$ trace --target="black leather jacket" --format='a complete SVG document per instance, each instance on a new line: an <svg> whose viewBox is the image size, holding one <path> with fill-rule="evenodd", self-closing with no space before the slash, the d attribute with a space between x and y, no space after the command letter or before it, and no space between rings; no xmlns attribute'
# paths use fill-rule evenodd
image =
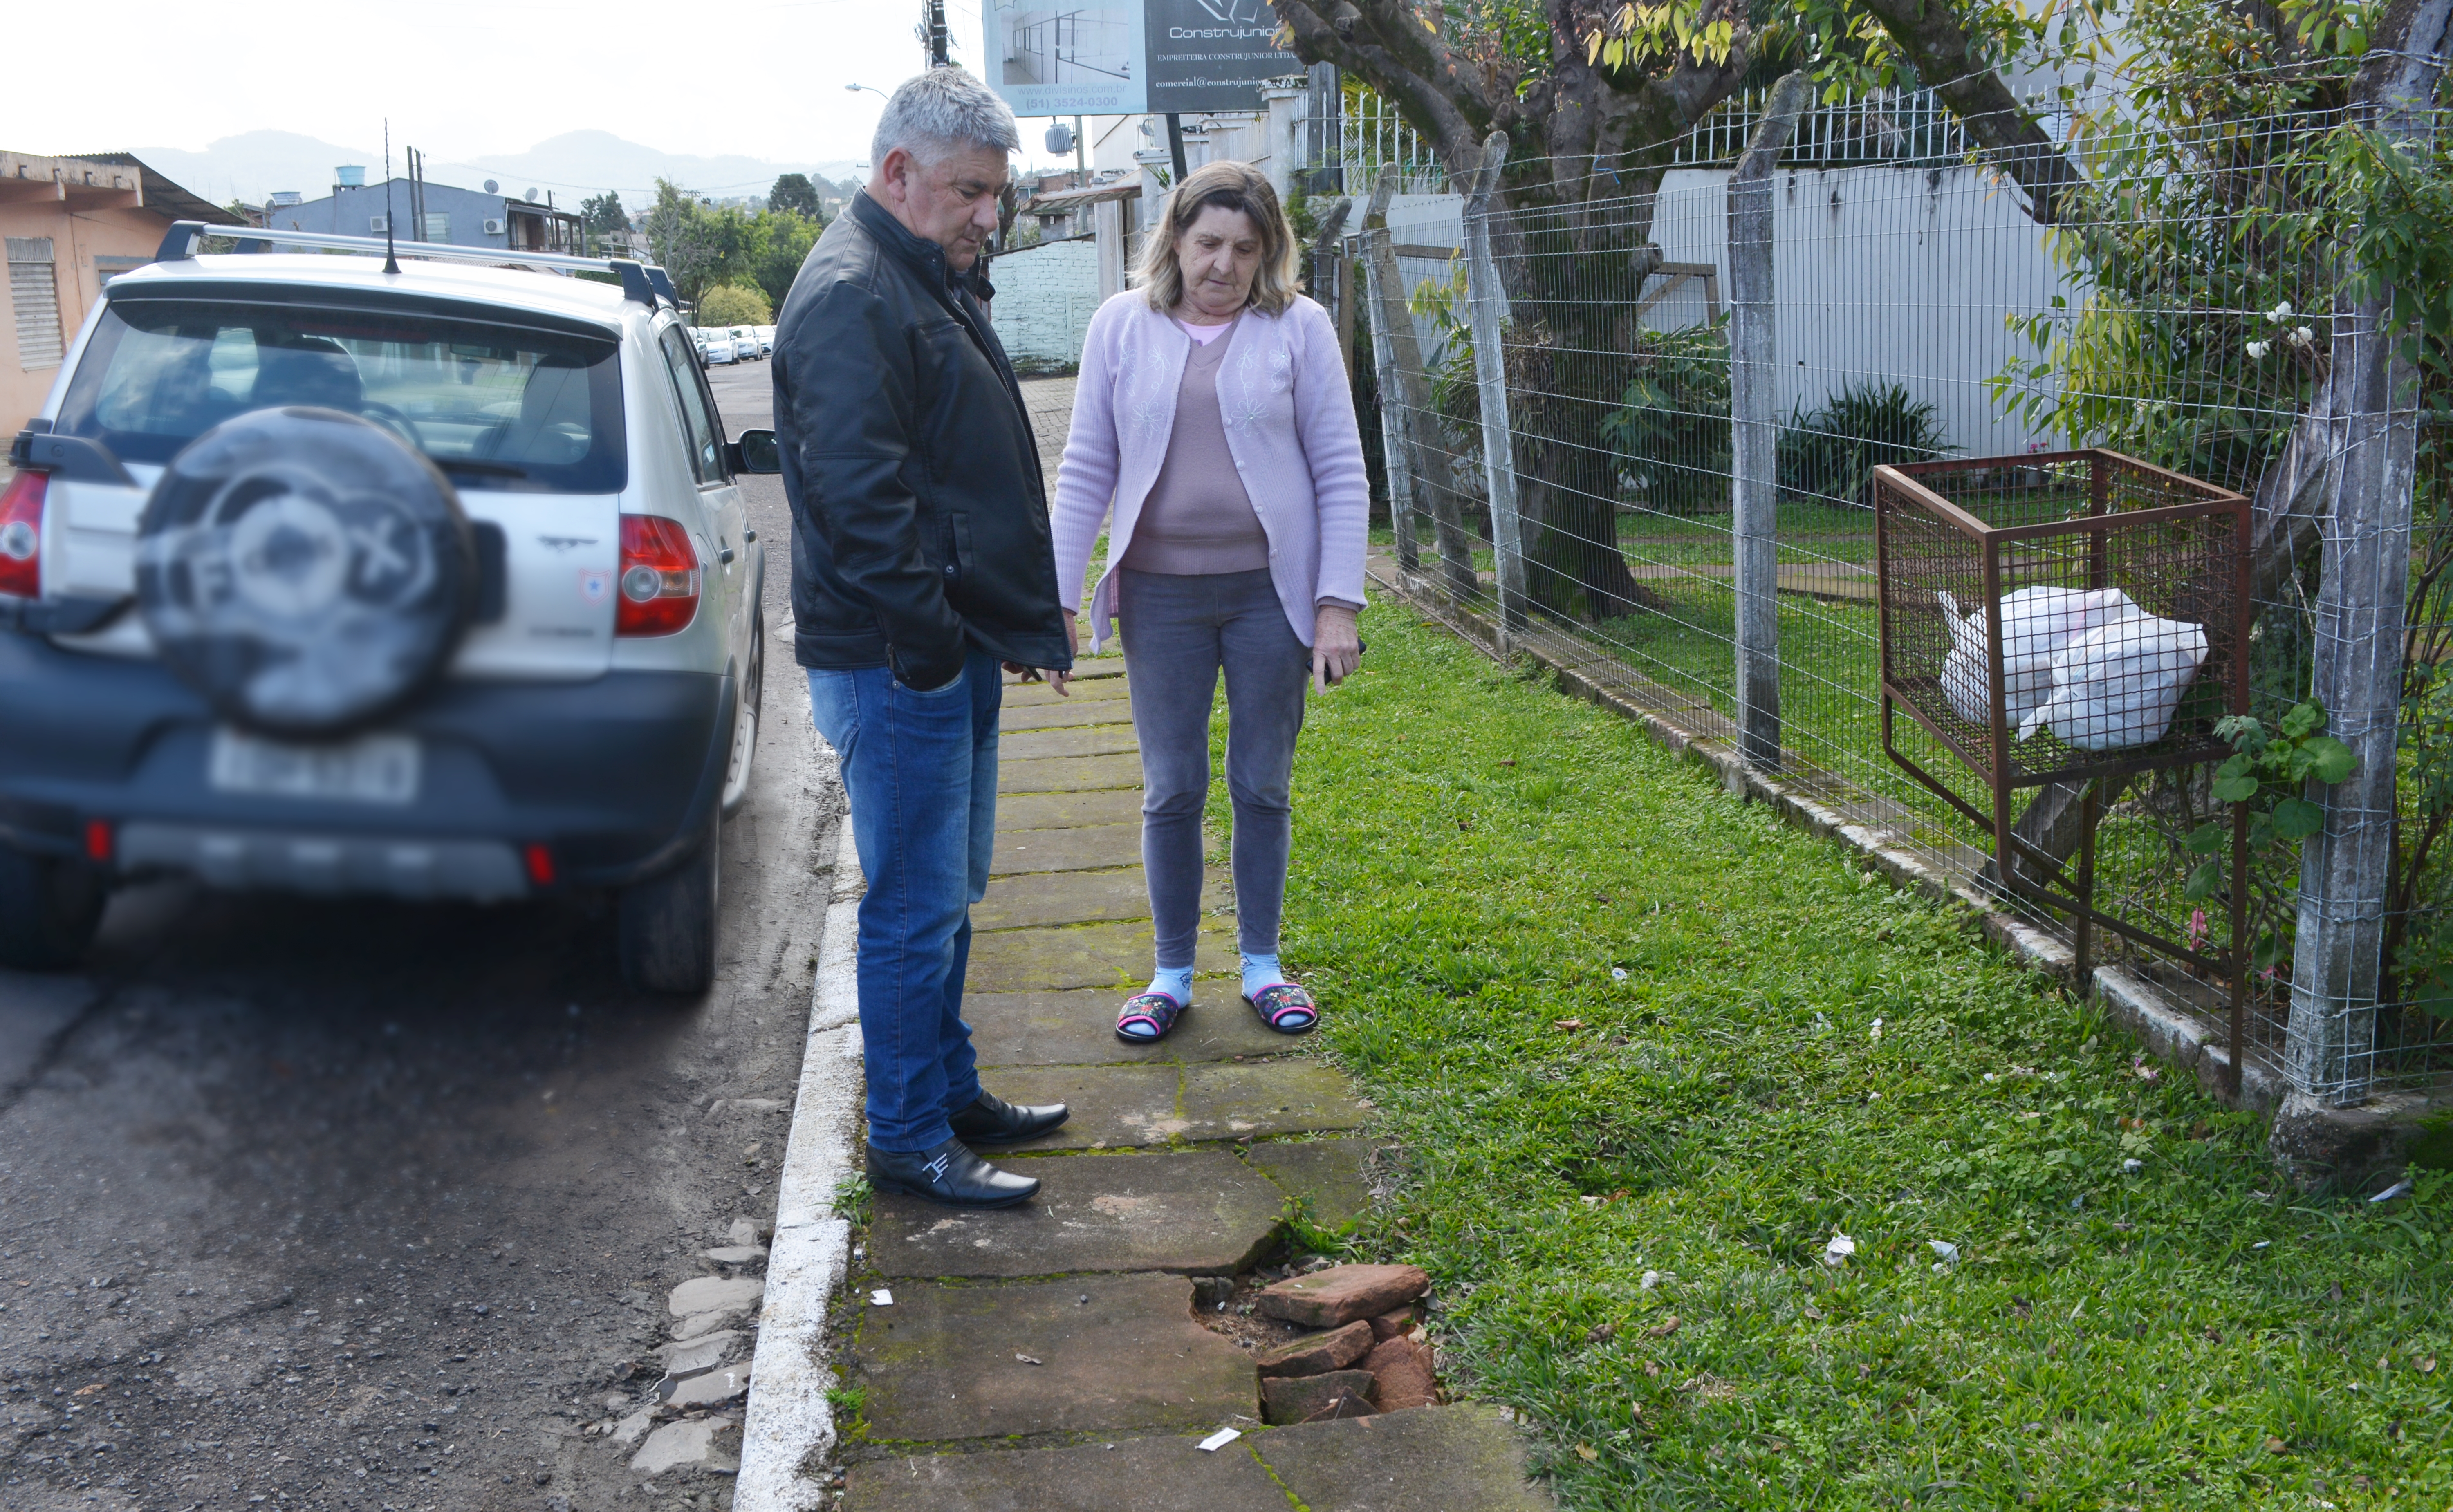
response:
<svg viewBox="0 0 2453 1512"><path fill-rule="evenodd" d="M951 681L970 646L1037 668L1069 667L1038 450L1011 368L975 298L948 273L940 247L913 235L863 191L824 233L801 268L778 319L771 370L784 486L793 512L792 578L796 661L807 667L845 669L887 666L906 686L927 690Z"/></svg>

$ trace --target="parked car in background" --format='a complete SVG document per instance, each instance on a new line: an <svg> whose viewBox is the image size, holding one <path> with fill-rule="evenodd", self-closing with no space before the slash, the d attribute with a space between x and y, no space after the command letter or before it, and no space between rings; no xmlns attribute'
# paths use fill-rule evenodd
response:
<svg viewBox="0 0 2453 1512"><path fill-rule="evenodd" d="M769 325L766 325L753 328L758 337L761 356L768 356L772 353L776 327Z"/></svg>
<svg viewBox="0 0 2453 1512"><path fill-rule="evenodd" d="M746 362L759 360L764 354L755 328L748 327L733 327L730 331L738 359Z"/></svg>
<svg viewBox="0 0 2453 1512"><path fill-rule="evenodd" d="M704 332L706 361L708 365L735 363L739 361L739 344L726 328L710 328Z"/></svg>
<svg viewBox="0 0 2453 1512"><path fill-rule="evenodd" d="M0 515L0 966L41 969L72 964L90 938L111 887L178 873L218 887L491 903L570 894L610 894L622 971L639 989L696 993L712 978L722 827L746 795L763 686L762 557L733 478L776 468L770 431L730 443L661 273L635 264L538 259L618 271L625 287L468 264L488 250L399 244L399 272L386 274L381 241L252 231L275 243L369 255L193 255L199 222L174 226L155 263L114 277L72 345L44 409L16 439Z"/></svg>

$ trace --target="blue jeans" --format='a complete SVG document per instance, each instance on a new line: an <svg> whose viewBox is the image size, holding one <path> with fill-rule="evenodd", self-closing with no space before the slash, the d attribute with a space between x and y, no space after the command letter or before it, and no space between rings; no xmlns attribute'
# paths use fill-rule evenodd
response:
<svg viewBox="0 0 2453 1512"><path fill-rule="evenodd" d="M858 912L857 991L864 1044L868 1145L884 1152L923 1152L953 1137L947 1118L981 1094L968 1030L960 1014L971 931L967 908L985 895L992 856L1001 679L998 659L974 649L956 681L940 689L917 693L895 681L889 669L807 670L814 724L839 755L857 852L868 889Z"/></svg>

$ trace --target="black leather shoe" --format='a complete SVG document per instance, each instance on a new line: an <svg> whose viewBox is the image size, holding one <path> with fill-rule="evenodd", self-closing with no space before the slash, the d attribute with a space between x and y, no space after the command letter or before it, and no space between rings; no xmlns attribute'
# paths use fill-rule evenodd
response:
<svg viewBox="0 0 2453 1512"><path fill-rule="evenodd" d="M951 1139L926 1152L904 1153L871 1150L867 1153L867 1176L876 1190L906 1194L951 1206L994 1209L1022 1203L1036 1195L1042 1184L1038 1179L1016 1176L989 1164L967 1148L960 1139Z"/></svg>
<svg viewBox="0 0 2453 1512"><path fill-rule="evenodd" d="M970 1144L1013 1144L1035 1138L1062 1124L1070 1114L1067 1104L1014 1105L984 1091L971 1105L954 1114L949 1122L955 1137Z"/></svg>

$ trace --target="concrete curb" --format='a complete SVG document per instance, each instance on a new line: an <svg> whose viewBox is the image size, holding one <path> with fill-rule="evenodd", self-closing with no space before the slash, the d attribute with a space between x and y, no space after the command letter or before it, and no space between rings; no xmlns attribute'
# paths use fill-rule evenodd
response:
<svg viewBox="0 0 2453 1512"><path fill-rule="evenodd" d="M833 1384L826 1331L829 1303L848 1271L849 1224L833 1213L838 1184L856 1173L858 1121L864 1088L854 966L860 874L848 816L839 826L835 884L822 938L804 1058L781 1182L733 1505L737 1512L811 1512L826 1502L823 1483L803 1475L804 1466L830 1453L837 1436L826 1392Z"/></svg>

